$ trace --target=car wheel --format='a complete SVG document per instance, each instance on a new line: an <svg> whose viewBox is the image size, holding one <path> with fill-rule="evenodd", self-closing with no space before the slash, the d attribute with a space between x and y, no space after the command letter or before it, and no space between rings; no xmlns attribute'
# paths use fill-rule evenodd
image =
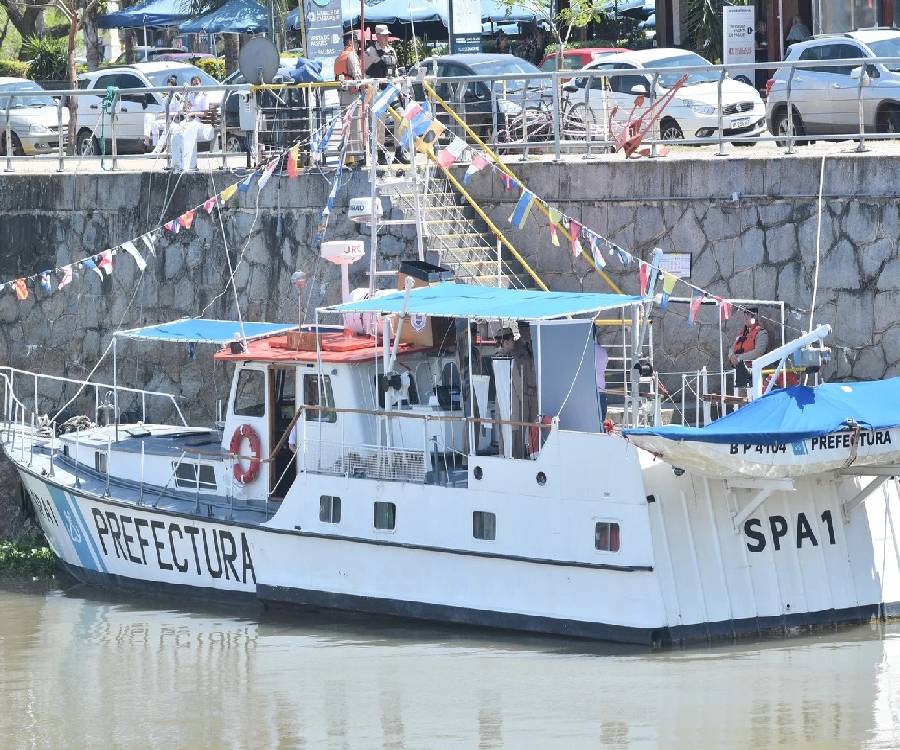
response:
<svg viewBox="0 0 900 750"><path fill-rule="evenodd" d="M683 140L684 136L683 131L675 120L670 118L664 118L660 125L660 136L661 140Z"/></svg>
<svg viewBox="0 0 900 750"><path fill-rule="evenodd" d="M90 130L84 129L77 134L76 143L76 152L82 156L94 156L100 153L99 143Z"/></svg>
<svg viewBox="0 0 900 750"><path fill-rule="evenodd" d="M900 108L894 107L889 107L880 112L877 119L877 131L880 133L900 133Z"/></svg>
<svg viewBox="0 0 900 750"><path fill-rule="evenodd" d="M791 126L796 137L805 133L800 117L794 110L790 119L786 110L782 110L773 118L773 127L774 135L783 137L787 137L790 133ZM786 140L776 140L777 146L784 147L788 145L788 141ZM796 145L805 145L805 141L795 140Z"/></svg>
<svg viewBox="0 0 900 750"><path fill-rule="evenodd" d="M235 134L231 134L226 136L225 151L231 153L242 153L246 151L244 138Z"/></svg>
<svg viewBox="0 0 900 750"><path fill-rule="evenodd" d="M12 148L12 155L17 156L21 156L25 154L19 138L16 133L11 131L10 134L10 140ZM6 136L5 131L0 131L0 155L6 156L7 152L6 143Z"/></svg>
<svg viewBox="0 0 900 750"><path fill-rule="evenodd" d="M576 138L592 139L600 136L597 127L596 117L590 107L583 103L577 103L568 109L563 120L563 129L566 135Z"/></svg>

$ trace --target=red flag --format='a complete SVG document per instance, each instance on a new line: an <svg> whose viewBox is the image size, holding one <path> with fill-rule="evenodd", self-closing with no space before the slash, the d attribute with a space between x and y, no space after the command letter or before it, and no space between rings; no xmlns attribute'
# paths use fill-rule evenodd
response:
<svg viewBox="0 0 900 750"><path fill-rule="evenodd" d="M639 261L640 287L640 292L641 296L646 296L648 285L649 265L643 261Z"/></svg>
<svg viewBox="0 0 900 750"><path fill-rule="evenodd" d="M694 292L692 296L689 309L689 316L688 318L689 324L693 326L696 320L697 315L702 304L704 297L703 293L699 292Z"/></svg>
<svg viewBox="0 0 900 750"><path fill-rule="evenodd" d="M28 299L29 293L26 280L25 278L19 278L15 280L15 291L17 299L21 301Z"/></svg>
<svg viewBox="0 0 900 750"><path fill-rule="evenodd" d="M725 321L730 319L732 312L732 303L719 297L715 297L717 303L719 307L720 316L720 320Z"/></svg>
<svg viewBox="0 0 900 750"><path fill-rule="evenodd" d="M582 251L582 247L580 241L582 227L580 223L574 219L570 219L570 225L569 230L571 237L571 246L573 257L578 257Z"/></svg>
<svg viewBox="0 0 900 750"><path fill-rule="evenodd" d="M113 265L112 256L113 258L112 250L108 249L101 252L98 256L98 261L97 263L100 269L103 269L108 275L112 275Z"/></svg>
<svg viewBox="0 0 900 750"><path fill-rule="evenodd" d="M292 179L297 177L299 175L298 160L298 154L299 148L296 144L288 151L287 160L287 176Z"/></svg>
<svg viewBox="0 0 900 750"><path fill-rule="evenodd" d="M191 210L184 212L178 219L179 224L186 229L190 229L195 215L195 209L191 209Z"/></svg>
<svg viewBox="0 0 900 750"><path fill-rule="evenodd" d="M213 210L217 203L217 196L213 195L206 200L203 204L203 207L209 215Z"/></svg>

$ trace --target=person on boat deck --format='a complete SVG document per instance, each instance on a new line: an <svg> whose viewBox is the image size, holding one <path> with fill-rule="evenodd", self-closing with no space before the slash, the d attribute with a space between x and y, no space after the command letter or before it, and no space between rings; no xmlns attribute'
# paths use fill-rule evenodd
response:
<svg viewBox="0 0 900 750"><path fill-rule="evenodd" d="M477 400L473 405L470 396L471 383L470 375L482 375L482 356L476 344L477 336L477 324L471 322L467 328L464 321L458 321L462 324L457 333L457 365L460 377L460 397L465 416L480 417ZM468 429L463 433L464 449L468 451ZM472 363L471 370L469 364L469 353L471 345Z"/></svg>
<svg viewBox="0 0 900 750"><path fill-rule="evenodd" d="M531 346L530 327L524 323L519 323L519 338L515 339L512 328L502 328L497 337L501 353L512 358L511 385L511 398L510 421L534 423L537 418L537 391L534 362ZM513 429L513 458L524 458L527 435L526 429L516 425Z"/></svg>
<svg viewBox="0 0 900 750"><path fill-rule="evenodd" d="M601 342L601 328L595 324L594 329L594 355L597 397L598 407L601 425L606 419L608 405L606 387L606 371L608 364L609 355L606 349Z"/></svg>
<svg viewBox="0 0 900 750"><path fill-rule="evenodd" d="M758 321L758 308L752 307L744 310L744 324L732 348L728 358L729 362L735 367L735 387L740 388L746 388L752 386L752 378L750 366L754 360L766 352L768 348L768 334L766 330Z"/></svg>

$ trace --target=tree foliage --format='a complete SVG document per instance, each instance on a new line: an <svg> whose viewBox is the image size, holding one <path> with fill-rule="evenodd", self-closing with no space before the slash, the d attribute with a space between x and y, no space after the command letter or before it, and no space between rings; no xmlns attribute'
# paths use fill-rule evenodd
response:
<svg viewBox="0 0 900 750"><path fill-rule="evenodd" d="M28 73L30 78L37 80L51 80L58 81L67 79L67 39L47 37L32 36L25 39L22 46L23 53L31 60Z"/></svg>

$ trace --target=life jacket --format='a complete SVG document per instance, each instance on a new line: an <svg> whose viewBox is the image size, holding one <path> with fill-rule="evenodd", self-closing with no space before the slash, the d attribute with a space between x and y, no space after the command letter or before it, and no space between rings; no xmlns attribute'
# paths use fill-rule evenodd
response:
<svg viewBox="0 0 900 750"><path fill-rule="evenodd" d="M750 328L744 327L741 333L736 340L734 350L734 354L742 354L752 352L756 347L756 342L758 335L762 328L758 323L754 323Z"/></svg>
<svg viewBox="0 0 900 750"><path fill-rule="evenodd" d="M351 76L349 64L349 56L357 54L354 50L344 48L335 60L334 69L334 74L335 80L339 80L339 76L343 75L345 79L351 79Z"/></svg>

